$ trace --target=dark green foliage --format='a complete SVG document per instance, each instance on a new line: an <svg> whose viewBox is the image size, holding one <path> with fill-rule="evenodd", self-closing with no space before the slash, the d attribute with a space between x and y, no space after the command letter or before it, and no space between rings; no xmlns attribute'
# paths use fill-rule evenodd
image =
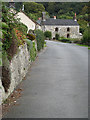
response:
<svg viewBox="0 0 90 120"><path fill-rule="evenodd" d="M28 51L30 52L30 60L33 61L35 60L37 54L35 46L35 42L30 41L32 40L26 39L25 40L27 44Z"/></svg>
<svg viewBox="0 0 90 120"><path fill-rule="evenodd" d="M12 14L9 10L11 10L4 5L2 5L2 24L1 22L2 26L2 33L3 33L2 37L3 47L2 45L3 50L5 50L6 51L8 55L8 59L11 60L12 58L16 53L18 49L18 44L19 44L21 40L19 40L20 33L18 34L18 38L15 30L16 29L23 33L22 35L25 35L27 32L27 28L24 24L20 23L19 19L17 19L14 17L15 15L14 11Z"/></svg>
<svg viewBox="0 0 90 120"><path fill-rule="evenodd" d="M2 40L3 44L2 46L3 50L7 51L8 55L8 59L11 60L12 58L16 53L18 49L18 43L16 35L14 30L13 30L9 33L11 34L4 34L5 38Z"/></svg>
<svg viewBox="0 0 90 120"><path fill-rule="evenodd" d="M27 34L27 38L31 40L35 40L35 35L31 34Z"/></svg>
<svg viewBox="0 0 90 120"><path fill-rule="evenodd" d="M56 34L55 36L56 40L59 40L59 34Z"/></svg>
<svg viewBox="0 0 90 120"><path fill-rule="evenodd" d="M82 27L81 26L79 30L80 32L81 33L83 34L85 29Z"/></svg>
<svg viewBox="0 0 90 120"><path fill-rule="evenodd" d="M25 35L26 35L28 30L27 26L22 23L18 23L18 25L17 29L23 33Z"/></svg>
<svg viewBox="0 0 90 120"><path fill-rule="evenodd" d="M52 37L52 33L49 31L45 31L44 34L45 38L47 38L51 39Z"/></svg>
<svg viewBox="0 0 90 120"><path fill-rule="evenodd" d="M44 40L45 40L43 31L39 30L37 30L35 31L36 35L37 45L37 49L39 52L42 48L43 50L44 44Z"/></svg>
<svg viewBox="0 0 90 120"><path fill-rule="evenodd" d="M9 12L9 9L5 6L3 4L2 9L2 19L3 23L2 26L4 37L3 41L2 39L3 45L3 49L5 50L9 50L7 49L11 46L12 40L15 35L13 29L13 28L17 26L16 23L18 23L16 19L14 18L14 14ZM12 23L12 21L13 21L13 22ZM13 33L13 34L12 35L12 33ZM13 35L14 35L14 36L13 37Z"/></svg>
<svg viewBox="0 0 90 120"><path fill-rule="evenodd" d="M42 3L44 6L46 10L49 14L51 17L55 15L58 17L60 17L62 15L71 16L72 18L74 14L72 14L76 12L77 14L77 15L81 13L82 9L87 12L87 7L84 6L88 6L88 3L83 3L79 2L81 3L73 2L67 2L69 3L63 2L51 2L53 3L49 2L48 3L46 2L42 2ZM84 9L82 8L85 7Z"/></svg>
<svg viewBox="0 0 90 120"><path fill-rule="evenodd" d="M35 20L36 20L40 17L42 16L42 12L46 10L45 9L43 5L35 2L26 2L24 3L25 7L25 13L31 18Z"/></svg>
<svg viewBox="0 0 90 120"><path fill-rule="evenodd" d="M35 42L32 42L33 46L31 50L30 49L30 53L31 61L35 61L36 56L37 54L35 46Z"/></svg>
<svg viewBox="0 0 90 120"><path fill-rule="evenodd" d="M82 44L89 45L90 47L90 36L89 31L90 33L90 28L87 28L84 32L82 40Z"/></svg>
<svg viewBox="0 0 90 120"><path fill-rule="evenodd" d="M2 51L1 50L0 53L2 52L2 84L4 86L5 92L8 92L8 90L10 86L11 81L10 78L11 80L10 76L10 72L9 65L11 60L16 53L18 49L18 39L16 35L15 28L17 28L24 32L25 34L25 30L26 28L24 29L25 26L23 25L20 25L20 23L18 19L15 19L14 15L15 17L15 15L16 14L12 13L8 10L11 10L4 5L2 5L2 22L0 23L0 27L2 27L2 31L0 28L0 32L2 32L2 36L0 36L0 37L2 40ZM20 27L24 26L23 28Z"/></svg>
<svg viewBox="0 0 90 120"><path fill-rule="evenodd" d="M29 52L33 46L32 43L32 41L28 39L23 39L26 41L28 50Z"/></svg>
<svg viewBox="0 0 90 120"><path fill-rule="evenodd" d="M2 42L0 40L0 66L2 66Z"/></svg>
<svg viewBox="0 0 90 120"><path fill-rule="evenodd" d="M19 26L18 25L18 19L15 19L14 15L15 17L15 13L10 13L8 8L6 6L2 5L2 22L5 22L8 26L10 31L15 27Z"/></svg>
<svg viewBox="0 0 90 120"><path fill-rule="evenodd" d="M23 3L24 2L15 2L15 8L18 12L19 11L22 9Z"/></svg>
<svg viewBox="0 0 90 120"><path fill-rule="evenodd" d="M78 2L80 3L74 2L67 2L69 3L61 2L57 3L59 2L51 2L53 3L49 2L43 2L40 4L43 4L45 8L45 9L49 14L50 17L57 16L57 18L62 19L73 19L74 15L75 17L75 11L77 15L77 19L80 26L80 32L83 33L87 26L87 22L90 21L90 19L89 15L90 15L89 11L90 7L88 1L87 3L83 2L85 3Z"/></svg>
<svg viewBox="0 0 90 120"><path fill-rule="evenodd" d="M81 44L81 39L77 38L69 38L61 37L60 36L59 41L69 43L74 43Z"/></svg>
<svg viewBox="0 0 90 120"><path fill-rule="evenodd" d="M82 19L78 19L78 23L80 26L80 33L82 33L82 35L87 27L87 21L86 21Z"/></svg>
<svg viewBox="0 0 90 120"><path fill-rule="evenodd" d="M4 39L7 34L7 31L9 27L8 26L5 22L0 22L0 29L1 27L0 32L1 32L0 35L1 40L3 38ZM1 33L2 33L2 34L1 35Z"/></svg>
<svg viewBox="0 0 90 120"><path fill-rule="evenodd" d="M4 22L0 22L0 25L2 29L7 30L8 29L8 25Z"/></svg>
<svg viewBox="0 0 90 120"><path fill-rule="evenodd" d="M67 38L61 37L60 36L59 41L68 43L72 43L71 42L70 38Z"/></svg>

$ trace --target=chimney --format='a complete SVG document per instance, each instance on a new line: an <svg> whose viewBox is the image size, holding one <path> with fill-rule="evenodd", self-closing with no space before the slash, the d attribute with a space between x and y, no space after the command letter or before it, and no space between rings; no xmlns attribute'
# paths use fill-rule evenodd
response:
<svg viewBox="0 0 90 120"><path fill-rule="evenodd" d="M42 12L42 21L46 21L45 16L46 12Z"/></svg>
<svg viewBox="0 0 90 120"><path fill-rule="evenodd" d="M54 16L54 19L56 19L56 16Z"/></svg>
<svg viewBox="0 0 90 120"><path fill-rule="evenodd" d="M24 6L23 4L22 11L24 11Z"/></svg>
<svg viewBox="0 0 90 120"><path fill-rule="evenodd" d="M74 21L77 21L76 17L76 13L75 12Z"/></svg>

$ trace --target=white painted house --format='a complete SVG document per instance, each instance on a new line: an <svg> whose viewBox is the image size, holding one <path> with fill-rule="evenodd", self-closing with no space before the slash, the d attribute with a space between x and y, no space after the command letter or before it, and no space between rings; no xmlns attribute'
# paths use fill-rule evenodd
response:
<svg viewBox="0 0 90 120"><path fill-rule="evenodd" d="M38 23L31 19L27 16L26 16L24 12L20 11L22 12L18 12L16 16L18 18L20 18L20 22L24 24L28 27L28 32L31 28L31 30L40 29L41 29L41 27Z"/></svg>
<svg viewBox="0 0 90 120"><path fill-rule="evenodd" d="M35 21L29 18L24 12L24 4L22 10L23 11L18 12L15 17L18 18L20 18L20 22L27 26L28 30L27 32L30 30L41 29L41 25L39 24ZM9 2L9 7L11 8L10 11L11 12L16 13L15 7L15 3L13 2Z"/></svg>

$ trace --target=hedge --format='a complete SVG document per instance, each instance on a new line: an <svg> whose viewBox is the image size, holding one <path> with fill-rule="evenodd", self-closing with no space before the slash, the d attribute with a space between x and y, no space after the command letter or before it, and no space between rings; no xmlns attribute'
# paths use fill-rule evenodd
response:
<svg viewBox="0 0 90 120"><path fill-rule="evenodd" d="M37 53L35 46L35 42L33 41L34 42L30 41L32 40L26 39L25 40L27 44L28 51L30 52L30 60L33 61L35 60Z"/></svg>
<svg viewBox="0 0 90 120"><path fill-rule="evenodd" d="M55 34L56 41L57 40L59 40L59 34Z"/></svg>
<svg viewBox="0 0 90 120"><path fill-rule="evenodd" d="M89 31L90 33L90 28L87 28L84 32L82 40L82 44L89 45L90 47L90 36Z"/></svg>
<svg viewBox="0 0 90 120"><path fill-rule="evenodd" d="M37 45L37 49L39 52L42 48L43 50L44 45L44 41L45 39L43 31L39 30L37 30L35 31L36 37Z"/></svg>
<svg viewBox="0 0 90 120"><path fill-rule="evenodd" d="M44 34L45 38L47 38L51 39L52 37L52 33L49 31L45 31Z"/></svg>

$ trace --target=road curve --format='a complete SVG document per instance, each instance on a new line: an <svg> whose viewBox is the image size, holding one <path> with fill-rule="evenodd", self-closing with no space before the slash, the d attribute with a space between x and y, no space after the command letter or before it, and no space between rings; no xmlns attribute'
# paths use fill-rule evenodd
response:
<svg viewBox="0 0 90 120"><path fill-rule="evenodd" d="M9 111L5 117L8 118L87 118L88 116L88 49L85 47L78 46L73 44L50 41L47 41L47 49L40 53L39 54L38 58L32 66L29 71L26 77L26 80L22 82L24 91L23 90L23 95L17 101L18 106L13 106L10 111Z"/></svg>

